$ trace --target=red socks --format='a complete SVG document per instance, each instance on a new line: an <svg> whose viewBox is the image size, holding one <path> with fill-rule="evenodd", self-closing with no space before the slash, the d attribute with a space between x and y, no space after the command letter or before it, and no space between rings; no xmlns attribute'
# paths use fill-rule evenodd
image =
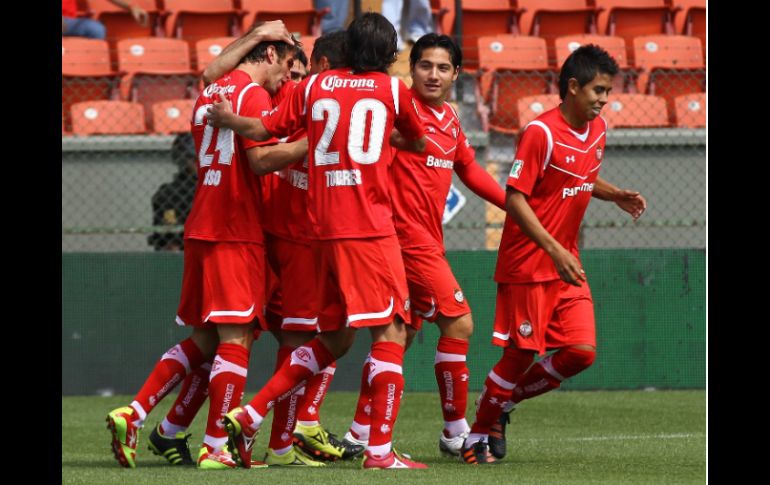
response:
<svg viewBox="0 0 770 485"><path fill-rule="evenodd" d="M466 430L468 425L464 421L467 403L469 372L466 361L469 345L468 340L446 337L440 337L438 343L434 366L435 375L438 385L445 426L462 419L462 429L452 435L456 435Z"/></svg>
<svg viewBox="0 0 770 485"><path fill-rule="evenodd" d="M402 370L404 347L394 342L377 342L372 344L369 378L371 401L371 425L367 450L370 454L384 456L391 451L392 432L397 419L404 385Z"/></svg>

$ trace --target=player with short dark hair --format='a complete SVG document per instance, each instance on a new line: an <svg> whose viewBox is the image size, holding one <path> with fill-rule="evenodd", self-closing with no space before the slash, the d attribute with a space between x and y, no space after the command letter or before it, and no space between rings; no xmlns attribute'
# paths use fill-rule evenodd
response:
<svg viewBox="0 0 770 485"><path fill-rule="evenodd" d="M427 466L393 453L391 441L404 385L402 368L406 331L404 323L409 321L408 289L393 221L389 189L388 165L393 157L389 136L394 124L404 136L397 142L421 152L425 145L424 133L411 103L411 97L403 82L386 74L387 67L396 59L396 35L391 24L378 13L367 13L353 21L348 29L349 68L330 70L306 79L270 116L260 120L233 119L226 103L213 107L211 117L217 124L234 126L243 135L256 139L292 133L303 127L307 128L309 141L308 206L311 246L316 262L321 294L318 320L319 336L292 352L290 364L276 373L248 405L233 411L224 418L236 460L242 466L248 467L253 442L262 420L276 400L284 398L307 379L347 352L353 342L356 328L368 327L372 334L370 385L372 389L372 430L363 463L363 468L423 468Z"/></svg>
<svg viewBox="0 0 770 485"><path fill-rule="evenodd" d="M488 448L490 432L506 406L557 388L562 381L588 368L594 361L596 346L594 308L586 274L580 261L577 242L579 228L591 197L613 201L636 220L646 209L646 200L637 192L618 188L598 177L605 151L607 124L599 115L608 98L618 66L607 52L593 44L576 49L563 64L559 79L562 101L559 107L545 112L524 128L507 183L506 206L507 213L494 277L498 284L493 343L504 348L502 357L489 373L478 401L476 419L462 449L465 463L489 464L497 461ZM534 356L553 349L557 350L533 365ZM499 459L504 453L496 445L490 449Z"/></svg>

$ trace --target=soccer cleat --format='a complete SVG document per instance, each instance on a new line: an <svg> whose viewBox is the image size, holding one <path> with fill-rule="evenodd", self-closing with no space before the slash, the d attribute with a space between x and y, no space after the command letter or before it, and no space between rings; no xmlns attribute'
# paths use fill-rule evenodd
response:
<svg viewBox="0 0 770 485"><path fill-rule="evenodd" d="M206 446L202 446L199 452L197 463L198 469L211 470L221 470L235 468L237 465L233 459L231 454L224 448L215 452L209 452Z"/></svg>
<svg viewBox="0 0 770 485"><path fill-rule="evenodd" d="M315 460L308 456L295 446L291 446L293 447L286 453L282 455L277 455L272 449L268 449L264 461L269 466L305 467L323 467L327 466L325 463Z"/></svg>
<svg viewBox="0 0 770 485"><path fill-rule="evenodd" d="M506 426L510 421L510 413L516 409L514 408L507 412L502 412L496 423L492 425L489 432L488 439L489 450L496 458L501 459L506 455L506 439L505 434Z"/></svg>
<svg viewBox="0 0 770 485"><path fill-rule="evenodd" d="M345 449L338 440L335 439L337 446L331 443L328 432L319 424L307 426L296 424L294 434L294 444L301 448L306 454L316 460L335 461L343 457Z"/></svg>
<svg viewBox="0 0 770 485"><path fill-rule="evenodd" d="M335 434L327 432L329 441L334 447L341 448L343 449L342 460L352 460L362 455L366 448L366 444L357 444L343 438L343 441L339 441Z"/></svg>
<svg viewBox="0 0 770 485"><path fill-rule="evenodd" d="M489 453L487 443L483 441L479 441L467 448L463 446L461 450L461 457L464 462L468 464L476 464L480 465L495 464L499 463L495 457Z"/></svg>
<svg viewBox="0 0 770 485"><path fill-rule="evenodd" d="M131 416L134 412L133 408L126 406L109 412L106 419L107 423L107 428L111 431L112 437L111 447L114 455L121 466L129 468L136 468L136 451L139 435L139 428L133 424Z"/></svg>
<svg viewBox="0 0 770 485"><path fill-rule="evenodd" d="M231 454L226 446L220 450L212 453L208 451L207 447L203 445L199 452L198 459L198 468L206 470L218 470L231 469L237 467L236 463L233 459ZM251 461L251 468L265 468L268 466L266 463L258 461Z"/></svg>
<svg viewBox="0 0 770 485"><path fill-rule="evenodd" d="M457 457L461 456L461 452L464 441L468 436L470 432L466 431L457 436L450 438L446 438L442 430L439 440L439 449L442 454Z"/></svg>
<svg viewBox="0 0 770 485"><path fill-rule="evenodd" d="M162 435L159 430L159 426L156 426L152 431L149 437L149 443L148 447L155 455L162 456L172 465L192 466L196 463L192 460L188 441L191 435L179 431L173 439Z"/></svg>
<svg viewBox="0 0 770 485"><path fill-rule="evenodd" d="M223 417L222 421L228 434L227 447L231 451L233 460L240 466L244 468L251 468L251 457L252 447L260 429L255 430L251 435L247 434L250 419L243 407L236 407L229 412Z"/></svg>
<svg viewBox="0 0 770 485"><path fill-rule="evenodd" d="M392 450L385 456L373 455L366 451L364 453L364 458L362 464L362 469L427 469L428 465L414 461L413 461L402 454L399 454Z"/></svg>

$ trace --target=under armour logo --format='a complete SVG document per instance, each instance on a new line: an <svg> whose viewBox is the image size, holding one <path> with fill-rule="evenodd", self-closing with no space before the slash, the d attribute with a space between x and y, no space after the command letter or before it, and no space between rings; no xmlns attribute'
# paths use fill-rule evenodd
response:
<svg viewBox="0 0 770 485"><path fill-rule="evenodd" d="M566 160L565 158L566 163L574 163L575 161L575 156L573 155L569 156L566 156Z"/></svg>

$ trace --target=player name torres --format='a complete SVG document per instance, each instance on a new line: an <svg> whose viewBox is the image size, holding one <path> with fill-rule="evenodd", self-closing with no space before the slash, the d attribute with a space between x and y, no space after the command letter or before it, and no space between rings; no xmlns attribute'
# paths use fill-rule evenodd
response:
<svg viewBox="0 0 770 485"><path fill-rule="evenodd" d="M361 171L358 169L345 169L341 170L332 170L325 172L326 183L326 187L345 186L353 186L362 184Z"/></svg>

